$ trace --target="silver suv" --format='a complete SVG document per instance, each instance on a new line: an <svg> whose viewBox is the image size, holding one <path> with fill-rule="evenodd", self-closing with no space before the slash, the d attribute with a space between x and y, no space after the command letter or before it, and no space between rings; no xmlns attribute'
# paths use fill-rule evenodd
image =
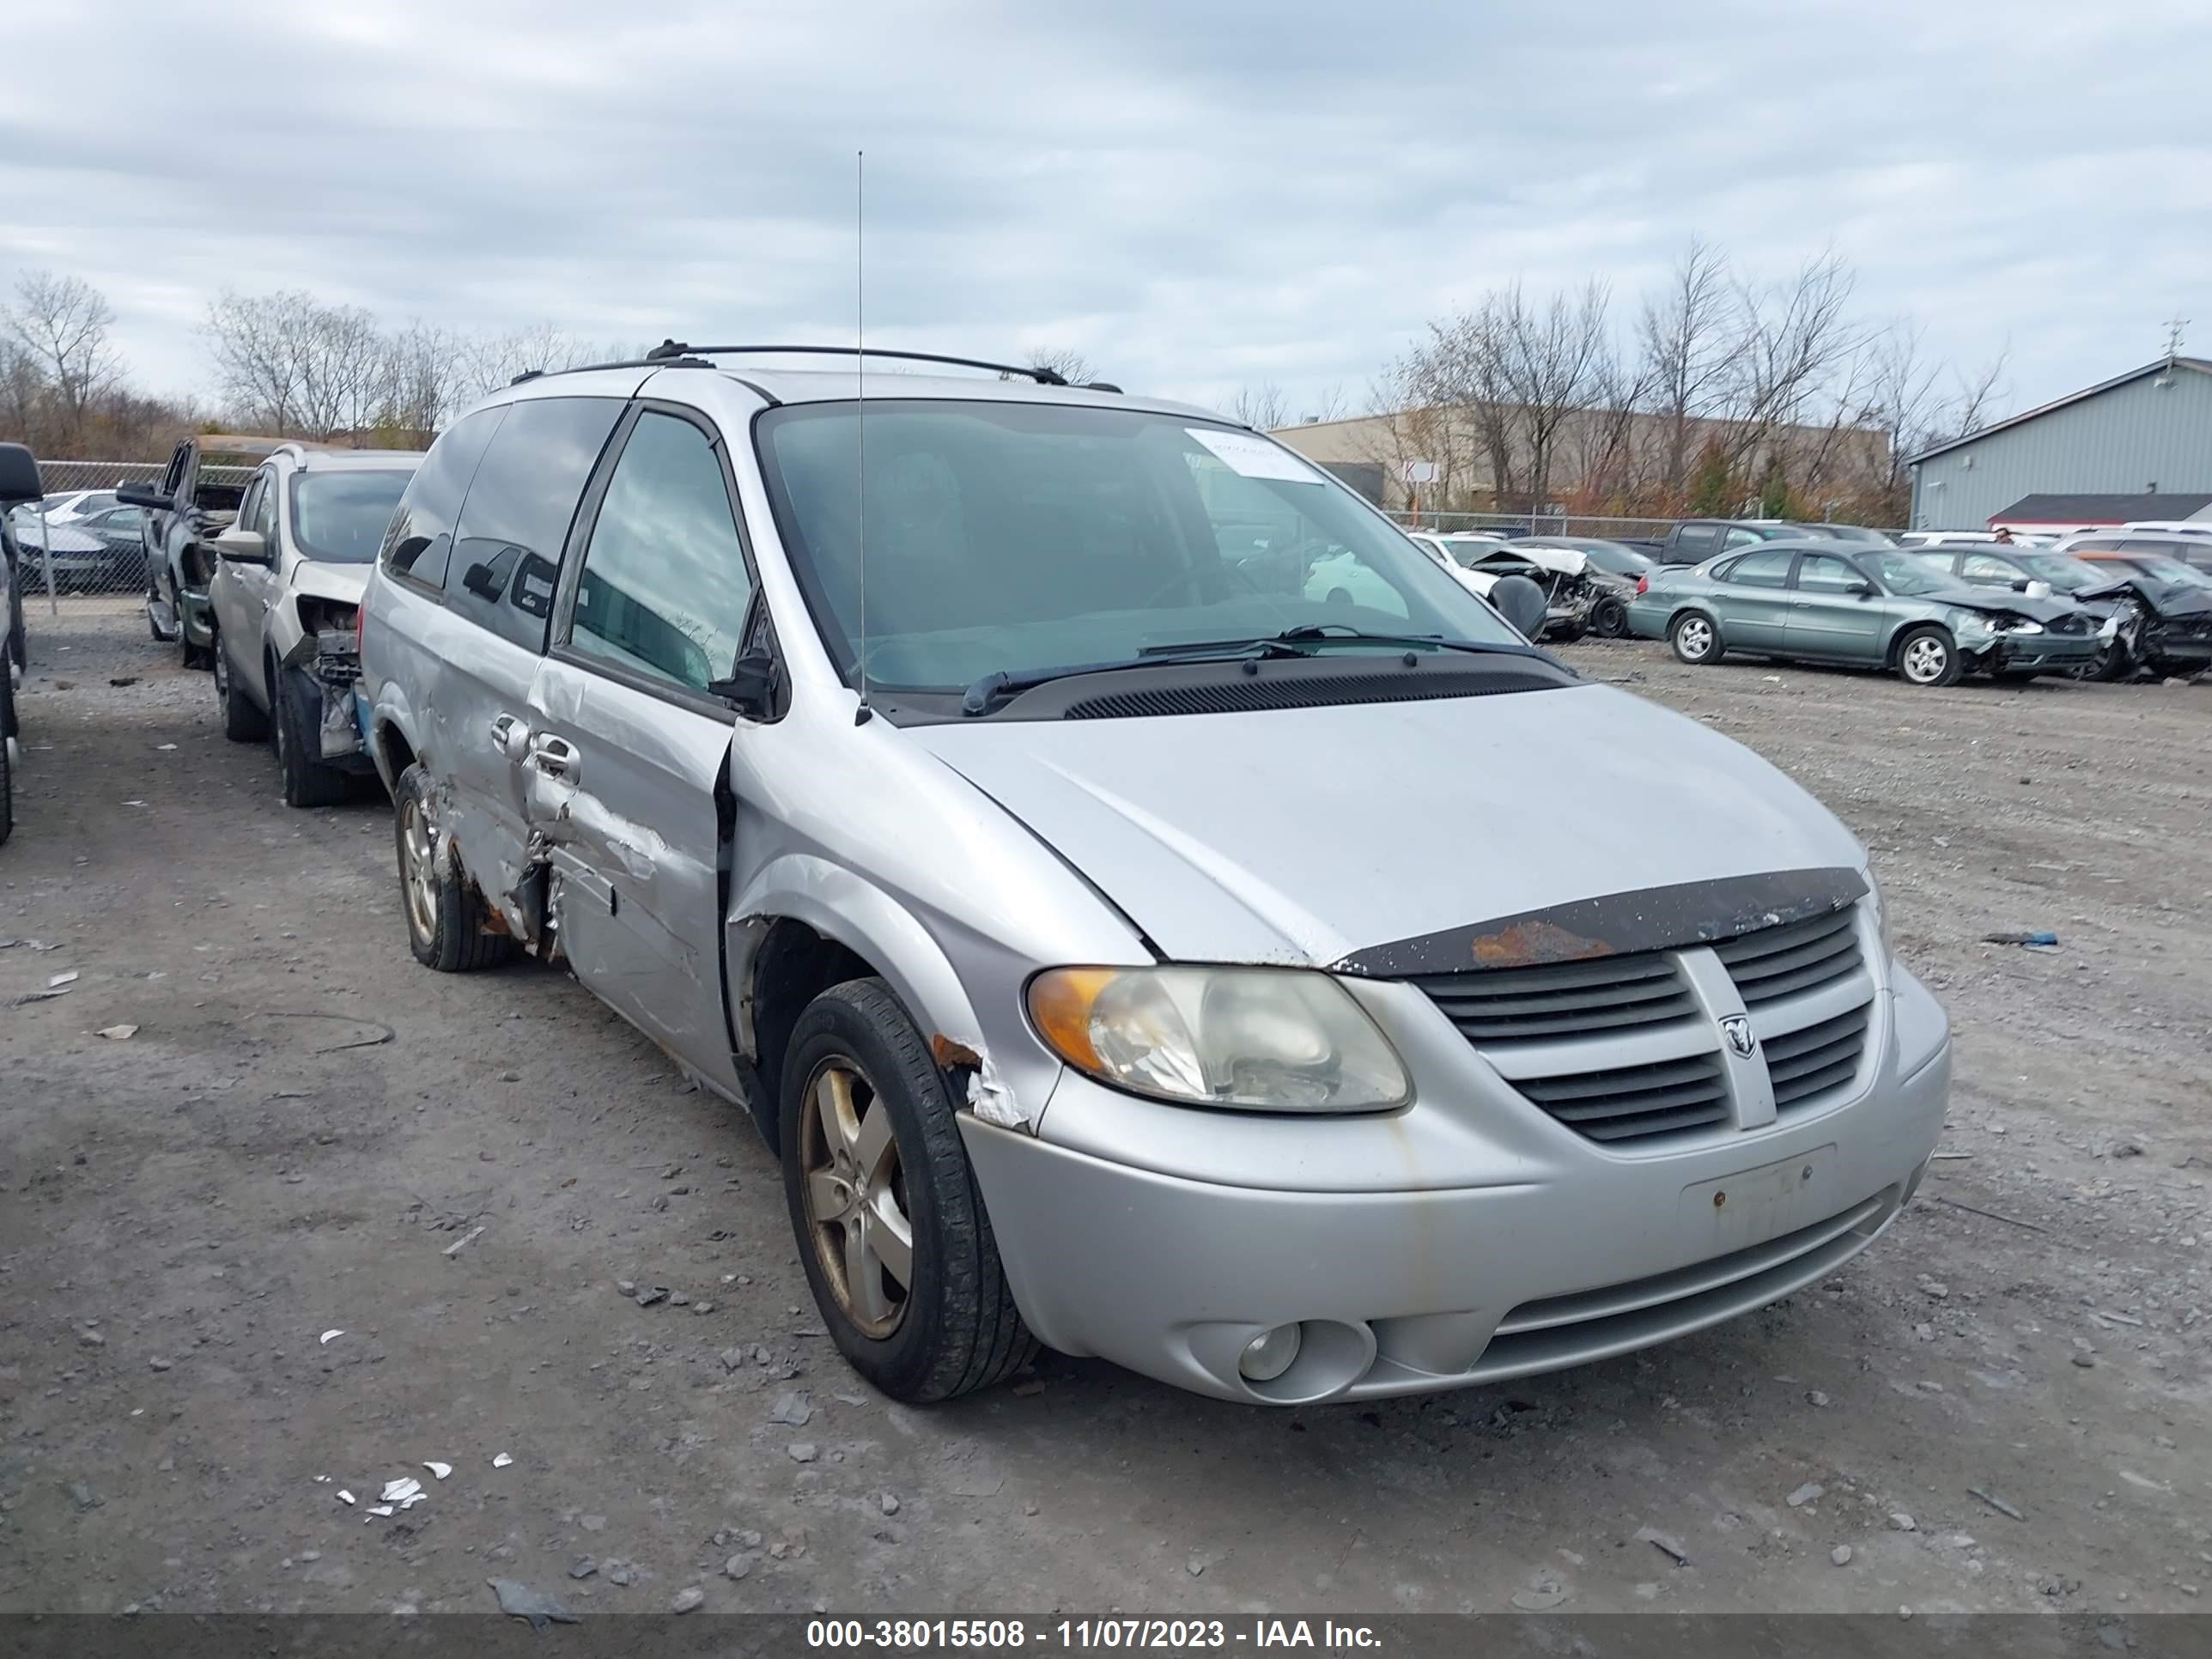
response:
<svg viewBox="0 0 2212 1659"><path fill-rule="evenodd" d="M362 690L371 753L394 793L400 881L414 954L441 970L484 968L521 949L560 962L716 1092L746 1104L777 1157L811 1291L847 1358L891 1396L936 1401L1005 1378L1039 1340L1225 1399L1279 1404L1452 1389L1622 1353L1760 1306L1828 1273L1879 1235L1918 1187L1945 1114L1950 1048L1944 1013L1893 958L1865 850L1816 800L1738 744L1558 665L1334 479L1264 437L1200 410L1054 380L786 371L671 345L644 363L527 379L463 417L437 441L394 517L366 599ZM1322 561L1357 577L1316 598L1310 577Z"/></svg>
<svg viewBox="0 0 2212 1659"><path fill-rule="evenodd" d="M227 737L240 742L273 739L287 803L295 807L326 805L345 799L350 776L368 772L356 715L358 606L384 530L422 455L410 451L331 451L297 441L281 444L257 470L244 493L234 523L210 541L217 560L207 589L215 687Z"/></svg>

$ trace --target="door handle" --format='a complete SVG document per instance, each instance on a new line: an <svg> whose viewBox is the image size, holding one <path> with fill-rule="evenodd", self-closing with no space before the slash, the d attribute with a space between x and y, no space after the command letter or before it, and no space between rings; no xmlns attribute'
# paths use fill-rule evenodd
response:
<svg viewBox="0 0 2212 1659"><path fill-rule="evenodd" d="M511 759L517 758L518 750L530 736L529 728L516 717L508 714L501 714L491 722L490 734L493 745L504 756Z"/></svg>
<svg viewBox="0 0 2212 1659"><path fill-rule="evenodd" d="M529 752L530 763L544 776L574 783L579 776L580 757L574 745L557 735L542 732L533 739Z"/></svg>

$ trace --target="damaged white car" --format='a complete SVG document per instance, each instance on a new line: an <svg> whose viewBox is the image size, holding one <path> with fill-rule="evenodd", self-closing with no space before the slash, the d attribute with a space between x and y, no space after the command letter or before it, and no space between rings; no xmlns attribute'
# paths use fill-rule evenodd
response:
<svg viewBox="0 0 2212 1659"><path fill-rule="evenodd" d="M423 455L415 452L335 450L295 441L279 446L259 467L246 488L234 524L211 539L218 561L209 586L215 685L227 737L239 742L273 739L288 805L296 807L326 805L344 799L351 778L371 775L357 724L355 687L359 676L357 616L369 568L392 514Z"/></svg>

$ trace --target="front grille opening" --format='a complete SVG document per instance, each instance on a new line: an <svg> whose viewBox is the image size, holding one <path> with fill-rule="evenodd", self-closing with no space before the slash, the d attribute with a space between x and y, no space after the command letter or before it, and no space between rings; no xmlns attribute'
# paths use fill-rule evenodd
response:
<svg viewBox="0 0 2212 1659"><path fill-rule="evenodd" d="M1430 996L1467 1039L1478 1046L1522 1039L1553 1039L1607 1033L1657 1024L1694 1014L1698 1006L1671 957L1649 955L1529 968L1419 976L1410 981Z"/></svg>
<svg viewBox="0 0 2212 1659"><path fill-rule="evenodd" d="M1723 1064L1717 1053L1625 1067L1536 1079L1516 1079L1514 1087L1556 1120L1595 1142L1613 1143L1688 1133L1727 1121L1729 1115Z"/></svg>
<svg viewBox="0 0 2212 1659"><path fill-rule="evenodd" d="M1854 910L1847 908L1808 921L1775 927L1715 944L1714 951L1730 975L1747 1007L1752 1009L1848 978L1860 965Z"/></svg>
<svg viewBox="0 0 2212 1659"><path fill-rule="evenodd" d="M1763 1045L1778 1114L1814 1103L1823 1096L1851 1082L1857 1073L1869 1024L1870 1005L1863 1005L1845 1013L1797 1030L1768 1039Z"/></svg>

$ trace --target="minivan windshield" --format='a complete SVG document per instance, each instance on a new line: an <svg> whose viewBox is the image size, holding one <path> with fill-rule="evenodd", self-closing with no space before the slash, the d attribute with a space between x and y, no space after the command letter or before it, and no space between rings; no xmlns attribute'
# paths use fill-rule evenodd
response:
<svg viewBox="0 0 2212 1659"><path fill-rule="evenodd" d="M295 474L291 495L295 536L301 551L312 559L331 562L366 563L374 559L413 469L402 470L336 470Z"/></svg>
<svg viewBox="0 0 2212 1659"><path fill-rule="evenodd" d="M851 401L779 406L757 421L760 460L781 537L833 659L849 684L857 678L863 618L860 548L865 509L866 665L871 684L915 691L957 691L987 676L1110 663L1306 629L1329 630L1309 648L1405 652L1407 635L1512 649L1523 644L1508 625L1339 482L1269 441L1232 428L1155 412L1060 404L869 399L862 422ZM1390 635L1392 643L1358 640L1356 633Z"/></svg>

